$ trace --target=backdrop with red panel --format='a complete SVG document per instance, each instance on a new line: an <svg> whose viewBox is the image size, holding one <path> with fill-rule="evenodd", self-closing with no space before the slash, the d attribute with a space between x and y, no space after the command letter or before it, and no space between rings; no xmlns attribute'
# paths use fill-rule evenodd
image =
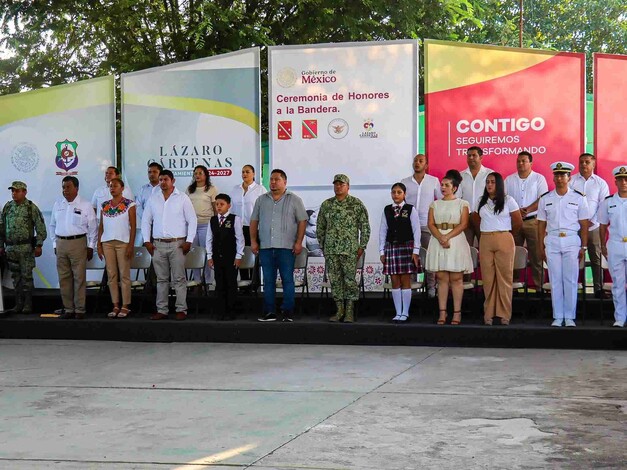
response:
<svg viewBox="0 0 627 470"><path fill-rule="evenodd" d="M616 166L627 164L627 156L624 151L627 147L627 89L626 85L627 69L627 56L604 54L594 54L594 127L594 151L597 158L597 173L609 183L611 193L616 191L612 171Z"/></svg>
<svg viewBox="0 0 627 470"><path fill-rule="evenodd" d="M560 160L577 164L578 157L585 149L585 54L518 49L430 40L425 40L425 68L426 151L430 161L430 173L440 178L450 168L462 170L467 167L465 154L468 147L476 145L484 150L483 164L505 176L515 172L517 154L525 149L534 155L533 170L545 175L551 188L552 176L549 163Z"/></svg>

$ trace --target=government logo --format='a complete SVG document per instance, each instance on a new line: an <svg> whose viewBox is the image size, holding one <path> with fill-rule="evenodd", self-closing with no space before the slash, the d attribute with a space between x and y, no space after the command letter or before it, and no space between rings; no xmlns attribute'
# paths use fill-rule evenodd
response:
<svg viewBox="0 0 627 470"><path fill-rule="evenodd" d="M345 137L348 133L349 129L349 125L345 120L338 118L331 120L328 126L328 132L331 137L335 139L341 139Z"/></svg>
<svg viewBox="0 0 627 470"><path fill-rule="evenodd" d="M277 77L277 82L281 87L285 88L289 88L293 86L296 82L298 77L296 71L289 67L285 67L278 72Z"/></svg>
<svg viewBox="0 0 627 470"><path fill-rule="evenodd" d="M39 154L35 145L25 142L21 142L14 147L11 153L11 161L13 165L18 171L26 173L33 171L38 166L39 160Z"/></svg>

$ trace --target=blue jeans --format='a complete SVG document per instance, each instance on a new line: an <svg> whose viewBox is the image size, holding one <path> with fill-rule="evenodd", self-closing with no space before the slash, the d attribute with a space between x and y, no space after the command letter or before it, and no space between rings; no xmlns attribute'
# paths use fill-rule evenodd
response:
<svg viewBox="0 0 627 470"><path fill-rule="evenodd" d="M283 288L283 299L282 310L293 313L295 304L294 266L295 260L295 256L291 249L286 249L271 248L259 250L259 259L263 271L264 283L264 313L275 313L275 298L277 269L281 276Z"/></svg>

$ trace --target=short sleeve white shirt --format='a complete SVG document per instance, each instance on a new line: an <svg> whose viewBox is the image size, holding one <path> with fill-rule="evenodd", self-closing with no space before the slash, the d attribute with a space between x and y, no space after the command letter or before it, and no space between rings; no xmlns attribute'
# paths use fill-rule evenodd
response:
<svg viewBox="0 0 627 470"><path fill-rule="evenodd" d="M523 179L516 173L509 175L505 180L505 185L506 193L516 201L519 207L528 207L548 191L548 185L546 179L543 175L532 171L527 177ZM537 215L537 211L527 213L527 217L531 217Z"/></svg>
<svg viewBox="0 0 627 470"><path fill-rule="evenodd" d="M103 232L101 238L101 242L116 240L120 241L124 243L129 243L130 237L130 225L129 212L131 208L136 206L136 203L123 197L121 202L116 206L112 206L110 201L105 201L101 212L103 223Z"/></svg>
<svg viewBox="0 0 627 470"><path fill-rule="evenodd" d="M472 174L469 168L468 168L461 172L462 180L457 192L456 196L461 199L466 200L470 206L470 212L476 212L477 202L483 193L485 188L485 183L488 175L494 171L482 165L475 178L473 178Z"/></svg>
<svg viewBox="0 0 627 470"><path fill-rule="evenodd" d="M509 231L512 229L511 217L511 213L519 210L519 206L512 196L506 195L504 207L500 213L494 213L495 205L494 201L488 198L487 203L478 211L481 218L480 229L481 232L486 232Z"/></svg>
<svg viewBox="0 0 627 470"><path fill-rule="evenodd" d="M597 213L600 203L610 194L608 185L602 178L595 174L593 174L586 180L579 172L576 175L572 176L569 182L570 187L582 193L587 200L588 204L590 217L589 218L590 221L589 230L594 230L599 227L599 223L597 220Z"/></svg>

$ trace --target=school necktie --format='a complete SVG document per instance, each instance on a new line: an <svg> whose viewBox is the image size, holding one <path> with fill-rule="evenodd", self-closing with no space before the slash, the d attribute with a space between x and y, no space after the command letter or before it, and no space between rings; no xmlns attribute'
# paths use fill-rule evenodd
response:
<svg viewBox="0 0 627 470"><path fill-rule="evenodd" d="M224 222L225 217L222 215L220 215L219 218L219 222L220 226L222 226Z"/></svg>
<svg viewBox="0 0 627 470"><path fill-rule="evenodd" d="M397 218L400 214L401 207L398 205L396 206L394 206L394 217Z"/></svg>

